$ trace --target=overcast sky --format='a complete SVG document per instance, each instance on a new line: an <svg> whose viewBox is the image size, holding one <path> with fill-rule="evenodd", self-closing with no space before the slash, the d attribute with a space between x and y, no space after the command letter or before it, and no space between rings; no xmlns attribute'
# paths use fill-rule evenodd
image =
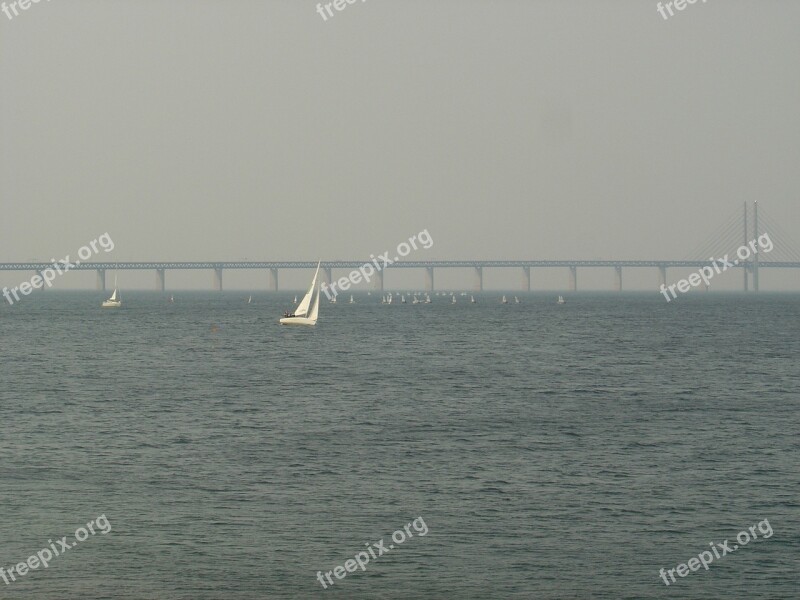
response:
<svg viewBox="0 0 800 600"><path fill-rule="evenodd" d="M694 4L665 21L651 0L370 0L353 3L324 22L312 0L43 0L10 20L0 12L0 262L62 257L107 231L117 246L104 260L362 259L389 249L425 228L435 244L410 259L685 258L754 199L800 245L800 7L798 0L715 0ZM487 276L488 284L519 283L516 273ZM601 289L612 285L611 273L586 274ZM644 288L657 280L655 272L629 275ZM18 284L23 273L1 273L0 283ZM798 289L800 270L782 273ZM152 287L152 273L136 275L143 287ZM190 280L208 289L211 274ZM190 281L187 274L167 274L171 281Z"/></svg>

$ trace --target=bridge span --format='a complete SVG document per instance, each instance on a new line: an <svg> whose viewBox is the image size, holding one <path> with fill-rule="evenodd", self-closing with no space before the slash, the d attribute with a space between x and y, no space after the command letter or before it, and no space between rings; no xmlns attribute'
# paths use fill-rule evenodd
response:
<svg viewBox="0 0 800 600"><path fill-rule="evenodd" d="M457 268L473 269L473 290L483 292L483 268L519 268L521 275L521 290L531 291L531 271L535 268L566 268L569 274L569 291L578 290L578 268L613 268L615 289L619 291L623 289L622 268L658 268L660 284L667 284L667 268L700 268L711 265L710 261L694 260L456 260L434 261L399 261L383 266L372 278L373 289L382 291L384 287L384 272L391 269L422 269L425 275L425 289L432 292L435 288L434 269ZM268 289L276 292L279 288L279 270L284 269L316 269L317 263L313 261L203 261L199 262L86 262L74 264L68 270L96 272L97 289L106 290L106 272L110 270L152 270L155 274L155 288L163 292L166 288L166 271L171 270L210 270L213 274L213 287L220 292L223 288L223 272L227 269L267 270L269 274ZM800 268L800 262L782 261L764 261L756 259L733 265L744 270L744 290L748 290L748 275L752 278L754 291L758 291L758 269L763 268ZM323 281L329 284L333 282L333 270L353 271L369 263L355 260L334 260L321 262ZM33 271L39 274L54 265L44 262L9 262L0 264L0 271Z"/></svg>

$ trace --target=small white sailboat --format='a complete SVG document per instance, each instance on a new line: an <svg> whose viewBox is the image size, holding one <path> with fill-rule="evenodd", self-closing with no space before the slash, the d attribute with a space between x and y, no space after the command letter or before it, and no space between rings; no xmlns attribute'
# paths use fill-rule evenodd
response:
<svg viewBox="0 0 800 600"><path fill-rule="evenodd" d="M452 299L451 302L452 304L456 304L457 303L456 296L454 295L452 295Z"/></svg>
<svg viewBox="0 0 800 600"><path fill-rule="evenodd" d="M284 317L278 321L283 325L303 325L312 326L316 324L318 318L319 310L320 291L317 287L317 280L321 261L318 266L308 291L296 308L293 314L286 313Z"/></svg>
<svg viewBox="0 0 800 600"><path fill-rule="evenodd" d="M508 301L505 295L503 295L502 298L502 303L504 304L508 304Z"/></svg>
<svg viewBox="0 0 800 600"><path fill-rule="evenodd" d="M565 304L566 302L563 296L559 295L558 299L557 304Z"/></svg>
<svg viewBox="0 0 800 600"><path fill-rule="evenodd" d="M171 295L169 301L169 303L174 303L174 295Z"/></svg>
<svg viewBox="0 0 800 600"><path fill-rule="evenodd" d="M417 295L414 295L412 299L412 304L418 304L419 302L419 297L418 299Z"/></svg>
<svg viewBox="0 0 800 600"><path fill-rule="evenodd" d="M406 304L406 300L405 295L401 295L401 302L402 304Z"/></svg>
<svg viewBox="0 0 800 600"><path fill-rule="evenodd" d="M473 305L474 303L475 305L476 301L473 295L471 295L470 297L470 301Z"/></svg>
<svg viewBox="0 0 800 600"><path fill-rule="evenodd" d="M349 303L352 304L356 303L355 302L353 295L351 293Z"/></svg>
<svg viewBox="0 0 800 600"><path fill-rule="evenodd" d="M117 308L121 307L121 296L118 289L116 275L115 278L115 285L114 290L110 298L106 300L102 303L101 307L110 308Z"/></svg>
<svg viewBox="0 0 800 600"><path fill-rule="evenodd" d="M247 302L249 304L253 303L252 302L252 295L250 295Z"/></svg>
<svg viewBox="0 0 800 600"><path fill-rule="evenodd" d="M431 304L432 302L431 298L429 294L426 294L426 298L424 303L427 304Z"/></svg>
<svg viewBox="0 0 800 600"><path fill-rule="evenodd" d="M295 295L294 299L294 303L297 304L298 300L297 296Z"/></svg>
<svg viewBox="0 0 800 600"><path fill-rule="evenodd" d="M337 303L337 299L335 294L334 296L330 298L330 303Z"/></svg>
<svg viewBox="0 0 800 600"><path fill-rule="evenodd" d="M516 304L520 304L520 301L518 297L516 296L514 296L514 303Z"/></svg>

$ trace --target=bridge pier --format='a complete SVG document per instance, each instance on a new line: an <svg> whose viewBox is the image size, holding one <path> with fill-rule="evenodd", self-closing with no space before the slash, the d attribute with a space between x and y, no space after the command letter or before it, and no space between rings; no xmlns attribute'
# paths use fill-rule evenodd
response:
<svg viewBox="0 0 800 600"><path fill-rule="evenodd" d="M752 273L753 289L757 294L759 291L759 256L757 252L753 252L752 260L753 269ZM758 227L758 201L754 201L753 215L754 225L754 238L757 238L759 234Z"/></svg>
<svg viewBox="0 0 800 600"><path fill-rule="evenodd" d="M223 291L223 268L214 268L214 291Z"/></svg>
<svg viewBox="0 0 800 600"><path fill-rule="evenodd" d="M615 287L616 291L621 292L622 290L622 266L615 266Z"/></svg>
<svg viewBox="0 0 800 600"><path fill-rule="evenodd" d="M474 290L479 292L483 292L483 272L482 267L476 266L474 269L475 275Z"/></svg>
<svg viewBox="0 0 800 600"><path fill-rule="evenodd" d="M278 268L269 268L269 280L268 287L270 291L278 291L279 285Z"/></svg>
<svg viewBox="0 0 800 600"><path fill-rule="evenodd" d="M425 267L426 271L426 291L434 291L434 267Z"/></svg>
<svg viewBox="0 0 800 600"><path fill-rule="evenodd" d="M383 271L377 271L374 275L374 281L373 285L375 290L382 292L384 291L384 276Z"/></svg>
<svg viewBox="0 0 800 600"><path fill-rule="evenodd" d="M577 291L577 266L569 266L569 289L574 292Z"/></svg>
<svg viewBox="0 0 800 600"><path fill-rule="evenodd" d="M663 287L662 286L666 287L667 277L667 267L665 266L660 266L658 267L659 271L659 288Z"/></svg>
<svg viewBox="0 0 800 600"><path fill-rule="evenodd" d="M531 267L522 267L523 274L522 281L522 290L527 292L531 292Z"/></svg>
<svg viewBox="0 0 800 600"><path fill-rule="evenodd" d="M96 290L106 291L106 269L96 269Z"/></svg>
<svg viewBox="0 0 800 600"><path fill-rule="evenodd" d="M156 269L156 290L163 292L165 291L165 269Z"/></svg>

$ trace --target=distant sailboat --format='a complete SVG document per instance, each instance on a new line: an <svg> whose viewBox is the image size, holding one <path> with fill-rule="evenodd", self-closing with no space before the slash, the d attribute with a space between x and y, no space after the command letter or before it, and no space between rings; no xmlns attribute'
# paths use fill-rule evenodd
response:
<svg viewBox="0 0 800 600"><path fill-rule="evenodd" d="M294 303L297 304L298 300L297 296L295 295L294 299Z"/></svg>
<svg viewBox="0 0 800 600"><path fill-rule="evenodd" d="M169 303L174 303L174 295L171 295L169 301Z"/></svg>
<svg viewBox="0 0 800 600"><path fill-rule="evenodd" d="M557 304L565 304L566 302L563 296L559 295L558 299Z"/></svg>
<svg viewBox="0 0 800 600"><path fill-rule="evenodd" d="M406 304L406 300L405 295L401 295L401 302L402 304Z"/></svg>
<svg viewBox="0 0 800 600"><path fill-rule="evenodd" d="M337 303L336 295L334 295L334 296L330 298L330 303Z"/></svg>
<svg viewBox="0 0 800 600"><path fill-rule="evenodd" d="M507 298L504 294L502 297L502 303L504 304L508 304Z"/></svg>
<svg viewBox="0 0 800 600"><path fill-rule="evenodd" d="M355 302L353 295L351 294L349 302L350 304L354 304Z"/></svg>
<svg viewBox="0 0 800 600"><path fill-rule="evenodd" d="M280 319L280 323L284 325L303 325L312 326L316 324L319 312L319 306L320 292L317 288L317 280L321 262L318 266L308 291L296 308L293 314L289 315L288 312L284 317Z"/></svg>
<svg viewBox="0 0 800 600"><path fill-rule="evenodd" d="M115 285L113 293L111 297L102 303L101 307L112 308L116 308L121 307L121 296L118 289L116 275L115 277Z"/></svg>
<svg viewBox="0 0 800 600"><path fill-rule="evenodd" d="M456 304L457 303L456 296L454 295L452 295L452 299L451 302L452 304Z"/></svg>
<svg viewBox="0 0 800 600"><path fill-rule="evenodd" d="M431 304L432 302L431 298L429 294L426 294L426 298L424 303L427 304Z"/></svg>
<svg viewBox="0 0 800 600"><path fill-rule="evenodd" d="M514 296L514 303L516 304L520 304L520 301L518 297L516 296Z"/></svg>
<svg viewBox="0 0 800 600"><path fill-rule="evenodd" d="M253 303L252 302L252 295L250 295L247 302L249 304Z"/></svg>
<svg viewBox="0 0 800 600"><path fill-rule="evenodd" d="M475 298L471 294L470 298L470 302L473 304L477 303L476 302Z"/></svg>

